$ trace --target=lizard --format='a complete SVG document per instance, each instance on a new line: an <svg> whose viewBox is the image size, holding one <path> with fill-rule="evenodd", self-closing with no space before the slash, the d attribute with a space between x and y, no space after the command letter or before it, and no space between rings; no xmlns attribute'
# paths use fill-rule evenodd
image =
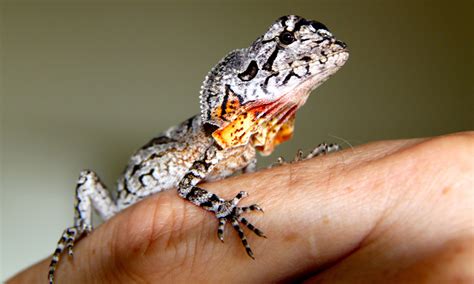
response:
<svg viewBox="0 0 474 284"><path fill-rule="evenodd" d="M248 195L245 191L238 192L234 198L227 200L200 187L199 183L225 178L239 171L252 172L256 170L256 154L269 155L277 145L290 139L293 134L296 111L305 103L310 93L344 65L349 55L346 44L335 37L323 23L294 15L287 15L279 18L247 48L237 49L229 53L214 66L204 79L200 93L200 113L158 135L134 153L118 181L117 196L113 198L97 174L90 170L82 170L76 185L74 215L74 225L64 230L51 259L48 274L49 283L54 283L55 272L61 255L65 249L72 257L74 244L83 236L92 231L92 209L104 220L108 220L120 211L155 193L176 188L180 197L214 214L218 221L217 236L223 242L225 225L229 222L237 232L249 257L254 258L241 224L258 236L265 237L264 233L241 215L254 211L263 211L259 205L239 206L239 202ZM299 152L297 160L306 159L339 149L338 145L322 144L305 157Z"/></svg>

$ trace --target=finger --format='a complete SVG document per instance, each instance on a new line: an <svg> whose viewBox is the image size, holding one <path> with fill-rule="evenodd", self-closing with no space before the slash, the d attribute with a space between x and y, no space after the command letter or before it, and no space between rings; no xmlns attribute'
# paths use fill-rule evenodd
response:
<svg viewBox="0 0 474 284"><path fill-rule="evenodd" d="M215 236L217 223L212 215L176 197L175 192L166 192L150 198L126 210L99 228L79 243L73 272L65 262L57 275L72 273L81 281L96 274L106 279L109 274L118 279L138 277L147 281L182 281L192 279L196 281L216 281L220 279L237 279L244 282L278 281L302 276L358 253L367 248L376 247L370 252L376 256L395 255L393 259L384 263L393 263L400 253L400 244L404 244L401 251L418 252L420 247L431 248L449 236L445 227L459 228L466 220L457 217L472 201L472 196L459 189L466 185L460 182L451 186L449 192L457 192L442 199L443 190L433 191L433 176L447 170L460 172L466 163L452 162L454 156L460 159L462 155L456 152L444 153L456 138L449 137L425 141L383 142L355 148L314 160L204 185L209 190L230 198L242 188L250 193L249 203L259 202L266 211L265 215L248 215L248 219L267 232L268 239L250 238L256 261L251 261L245 254L235 233L228 234L226 243L222 244ZM446 212L447 205L454 202L462 209ZM76 273L82 263L87 263L88 273ZM449 179L436 180L436 188L449 183ZM441 150L434 164L431 156L434 149ZM433 218L427 218L427 211ZM456 141L463 145L466 141Z"/></svg>
<svg viewBox="0 0 474 284"><path fill-rule="evenodd" d="M56 273L57 282L66 279L70 282L86 282L101 276L106 279L112 275L119 279L133 275L144 277L148 281L175 281L189 279L200 281L222 279L238 279L243 282L258 280L265 281L280 280L268 278L273 276L288 278L295 274L295 268L301 273L336 259L344 252L352 249L371 227L370 214L361 214L361 202L367 208L376 209L365 200L360 202L353 195L350 209L345 205L348 193L355 194L368 187L358 182L360 178L355 179L356 186L346 184L352 169L363 163L371 163L376 157L361 154L369 151L376 152L383 157L388 153L386 145L381 150L356 148L352 153L342 152L336 155L248 175L203 185L210 190L217 193L224 188L229 199L243 188L250 192L249 203L259 202L266 211L265 216L245 216L266 232L268 238L263 241L256 238L251 239L257 261L250 261L242 247L236 233L228 232L225 245L219 245L214 234L217 224L211 215L177 197L174 192L164 192L146 199L111 219L77 244L74 263L67 261L61 262ZM107 255L107 244L111 244L114 255ZM393 146L393 152L403 146ZM358 230L352 230L353 225L357 225ZM179 262L179 269L173 270ZM373 195L371 201L378 200ZM92 258L92 249L96 253ZM246 271L245 275L238 271Z"/></svg>

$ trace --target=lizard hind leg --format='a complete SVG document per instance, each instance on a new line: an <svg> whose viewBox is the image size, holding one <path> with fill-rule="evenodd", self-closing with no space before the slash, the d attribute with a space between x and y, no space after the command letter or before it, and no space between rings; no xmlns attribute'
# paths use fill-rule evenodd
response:
<svg viewBox="0 0 474 284"><path fill-rule="evenodd" d="M54 283L54 275L61 255L66 248L70 256L73 256L73 249L78 240L86 234L92 231L92 209L94 208L104 220L108 219L116 213L117 208L106 188L95 172L89 170L85 170L80 173L76 188L74 219L74 226L65 229L61 237L58 242L56 249L52 256L49 268L48 277L49 283Z"/></svg>

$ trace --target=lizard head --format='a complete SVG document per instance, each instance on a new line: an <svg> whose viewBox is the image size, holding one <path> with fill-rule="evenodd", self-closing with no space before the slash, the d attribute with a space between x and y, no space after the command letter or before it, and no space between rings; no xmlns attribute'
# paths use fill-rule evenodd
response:
<svg viewBox="0 0 474 284"><path fill-rule="evenodd" d="M251 143L264 155L270 154L276 145L291 138L296 110L304 104L310 93L343 66L348 58L348 52L344 43L336 39L326 26L321 23L292 15L282 17L275 21L263 35L258 38L247 48L236 50L228 54L210 71L201 88L201 116L205 129L210 132L218 144L223 148L234 147Z"/></svg>

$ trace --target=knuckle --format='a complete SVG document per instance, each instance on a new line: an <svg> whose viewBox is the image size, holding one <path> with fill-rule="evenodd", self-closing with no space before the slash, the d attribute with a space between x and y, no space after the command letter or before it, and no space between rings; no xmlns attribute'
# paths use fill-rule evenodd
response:
<svg viewBox="0 0 474 284"><path fill-rule="evenodd" d="M464 132L434 138L426 140L415 146L411 149L408 157L411 161L411 168L414 172L413 176L417 177L421 176L426 178L426 183L431 185L431 188L437 192L441 189L443 192L447 188L458 188L457 192L463 195L472 191L472 184L474 169L474 132Z"/></svg>
<svg viewBox="0 0 474 284"><path fill-rule="evenodd" d="M461 166L462 168L466 167L472 170L474 153L474 132L462 132L460 133L443 136L433 138L422 143L419 149L423 157L446 168L451 167L457 167Z"/></svg>

